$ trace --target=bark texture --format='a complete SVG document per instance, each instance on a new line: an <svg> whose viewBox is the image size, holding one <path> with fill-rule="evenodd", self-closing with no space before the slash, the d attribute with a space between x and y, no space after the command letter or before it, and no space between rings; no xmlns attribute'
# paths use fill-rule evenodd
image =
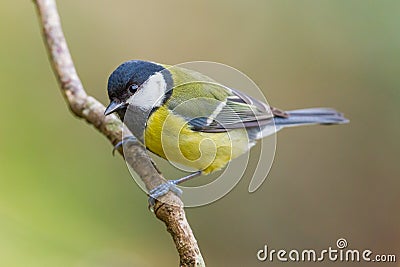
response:
<svg viewBox="0 0 400 267"><path fill-rule="evenodd" d="M54 72L60 85L61 91L72 113L78 117L83 119L92 125L114 145L121 141L123 125L121 121L114 115L110 115L106 117L103 115L105 108L100 102L87 94L79 78L75 68L63 33L57 8L54 0L34 0L37 9L43 33L45 43ZM188 222L186 218L182 203L180 199L172 193L168 193L162 202L157 201L154 207L154 212L157 218L164 222L168 231L172 237L180 257L180 266L205 266L199 247ZM166 181L155 167L142 146L133 144L125 148L125 154L120 148L119 152L125 159L132 168L141 178L145 184L148 190L150 190Z"/></svg>

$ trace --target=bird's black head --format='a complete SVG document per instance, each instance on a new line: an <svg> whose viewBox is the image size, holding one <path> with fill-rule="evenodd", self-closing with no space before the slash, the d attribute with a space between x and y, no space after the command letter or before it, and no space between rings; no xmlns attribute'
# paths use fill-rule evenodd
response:
<svg viewBox="0 0 400 267"><path fill-rule="evenodd" d="M137 60L132 60L123 63L119 66L113 72L110 76L108 82L108 94L110 101L110 103L105 112L105 115L108 115L116 111L122 119L127 107L127 100L137 92L140 87L153 75L166 69L162 66L152 62ZM166 75L163 73L164 77Z"/></svg>

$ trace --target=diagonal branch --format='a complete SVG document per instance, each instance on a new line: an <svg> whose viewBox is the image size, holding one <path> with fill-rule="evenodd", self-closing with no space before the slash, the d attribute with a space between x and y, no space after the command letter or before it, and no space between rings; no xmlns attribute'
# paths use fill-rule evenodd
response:
<svg viewBox="0 0 400 267"><path fill-rule="evenodd" d="M103 114L105 108L101 103L91 96L87 95L75 69L73 62L64 37L55 1L53 0L34 0L43 30L44 40L49 54L49 58L58 81L59 81L62 93L72 113L78 117L84 119L91 124L101 133L106 136L113 145L121 141L123 124L116 116L112 115L105 117ZM188 222L187 221L181 200L172 193L167 193L163 202L156 202L154 209L156 217L164 222L173 239L180 257L180 266L205 266L199 247ZM166 181L154 167L144 148L140 145L131 145L125 148L125 154L120 149L119 151L122 156L126 156L125 160L141 178L149 191L150 190ZM167 203L174 203L174 205L166 204Z"/></svg>

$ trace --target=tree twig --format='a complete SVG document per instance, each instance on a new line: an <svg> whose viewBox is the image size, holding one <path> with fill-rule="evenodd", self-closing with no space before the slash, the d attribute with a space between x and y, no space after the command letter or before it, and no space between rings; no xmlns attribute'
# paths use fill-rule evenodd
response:
<svg viewBox="0 0 400 267"><path fill-rule="evenodd" d="M62 93L72 113L78 117L85 119L88 123L93 125L97 130L108 138L113 145L121 141L122 135L122 123L116 116L112 115L106 117L103 115L105 108L101 103L91 96L87 95L75 69L62 29L55 1L53 0L34 0L38 13L43 31L44 39L48 52L50 61L58 81L59 81ZM188 222L187 221L181 200L172 193L168 193L165 197L165 201L159 202L157 201L154 207L154 211L157 218L164 222L174 241L175 245L180 257L180 266L205 266L199 247ZM141 178L149 191L165 181L162 176L154 167L144 148L140 145L131 145L125 148L125 153L119 150L120 154L125 157L126 161Z"/></svg>

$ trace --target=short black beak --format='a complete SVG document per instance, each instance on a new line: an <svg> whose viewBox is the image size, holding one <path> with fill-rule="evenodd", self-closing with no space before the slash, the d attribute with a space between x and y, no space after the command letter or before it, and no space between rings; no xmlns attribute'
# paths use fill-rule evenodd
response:
<svg viewBox="0 0 400 267"><path fill-rule="evenodd" d="M106 116L113 113L118 110L126 106L127 105L123 102L119 103L115 101L111 101L111 102L106 109L104 113L105 117Z"/></svg>

